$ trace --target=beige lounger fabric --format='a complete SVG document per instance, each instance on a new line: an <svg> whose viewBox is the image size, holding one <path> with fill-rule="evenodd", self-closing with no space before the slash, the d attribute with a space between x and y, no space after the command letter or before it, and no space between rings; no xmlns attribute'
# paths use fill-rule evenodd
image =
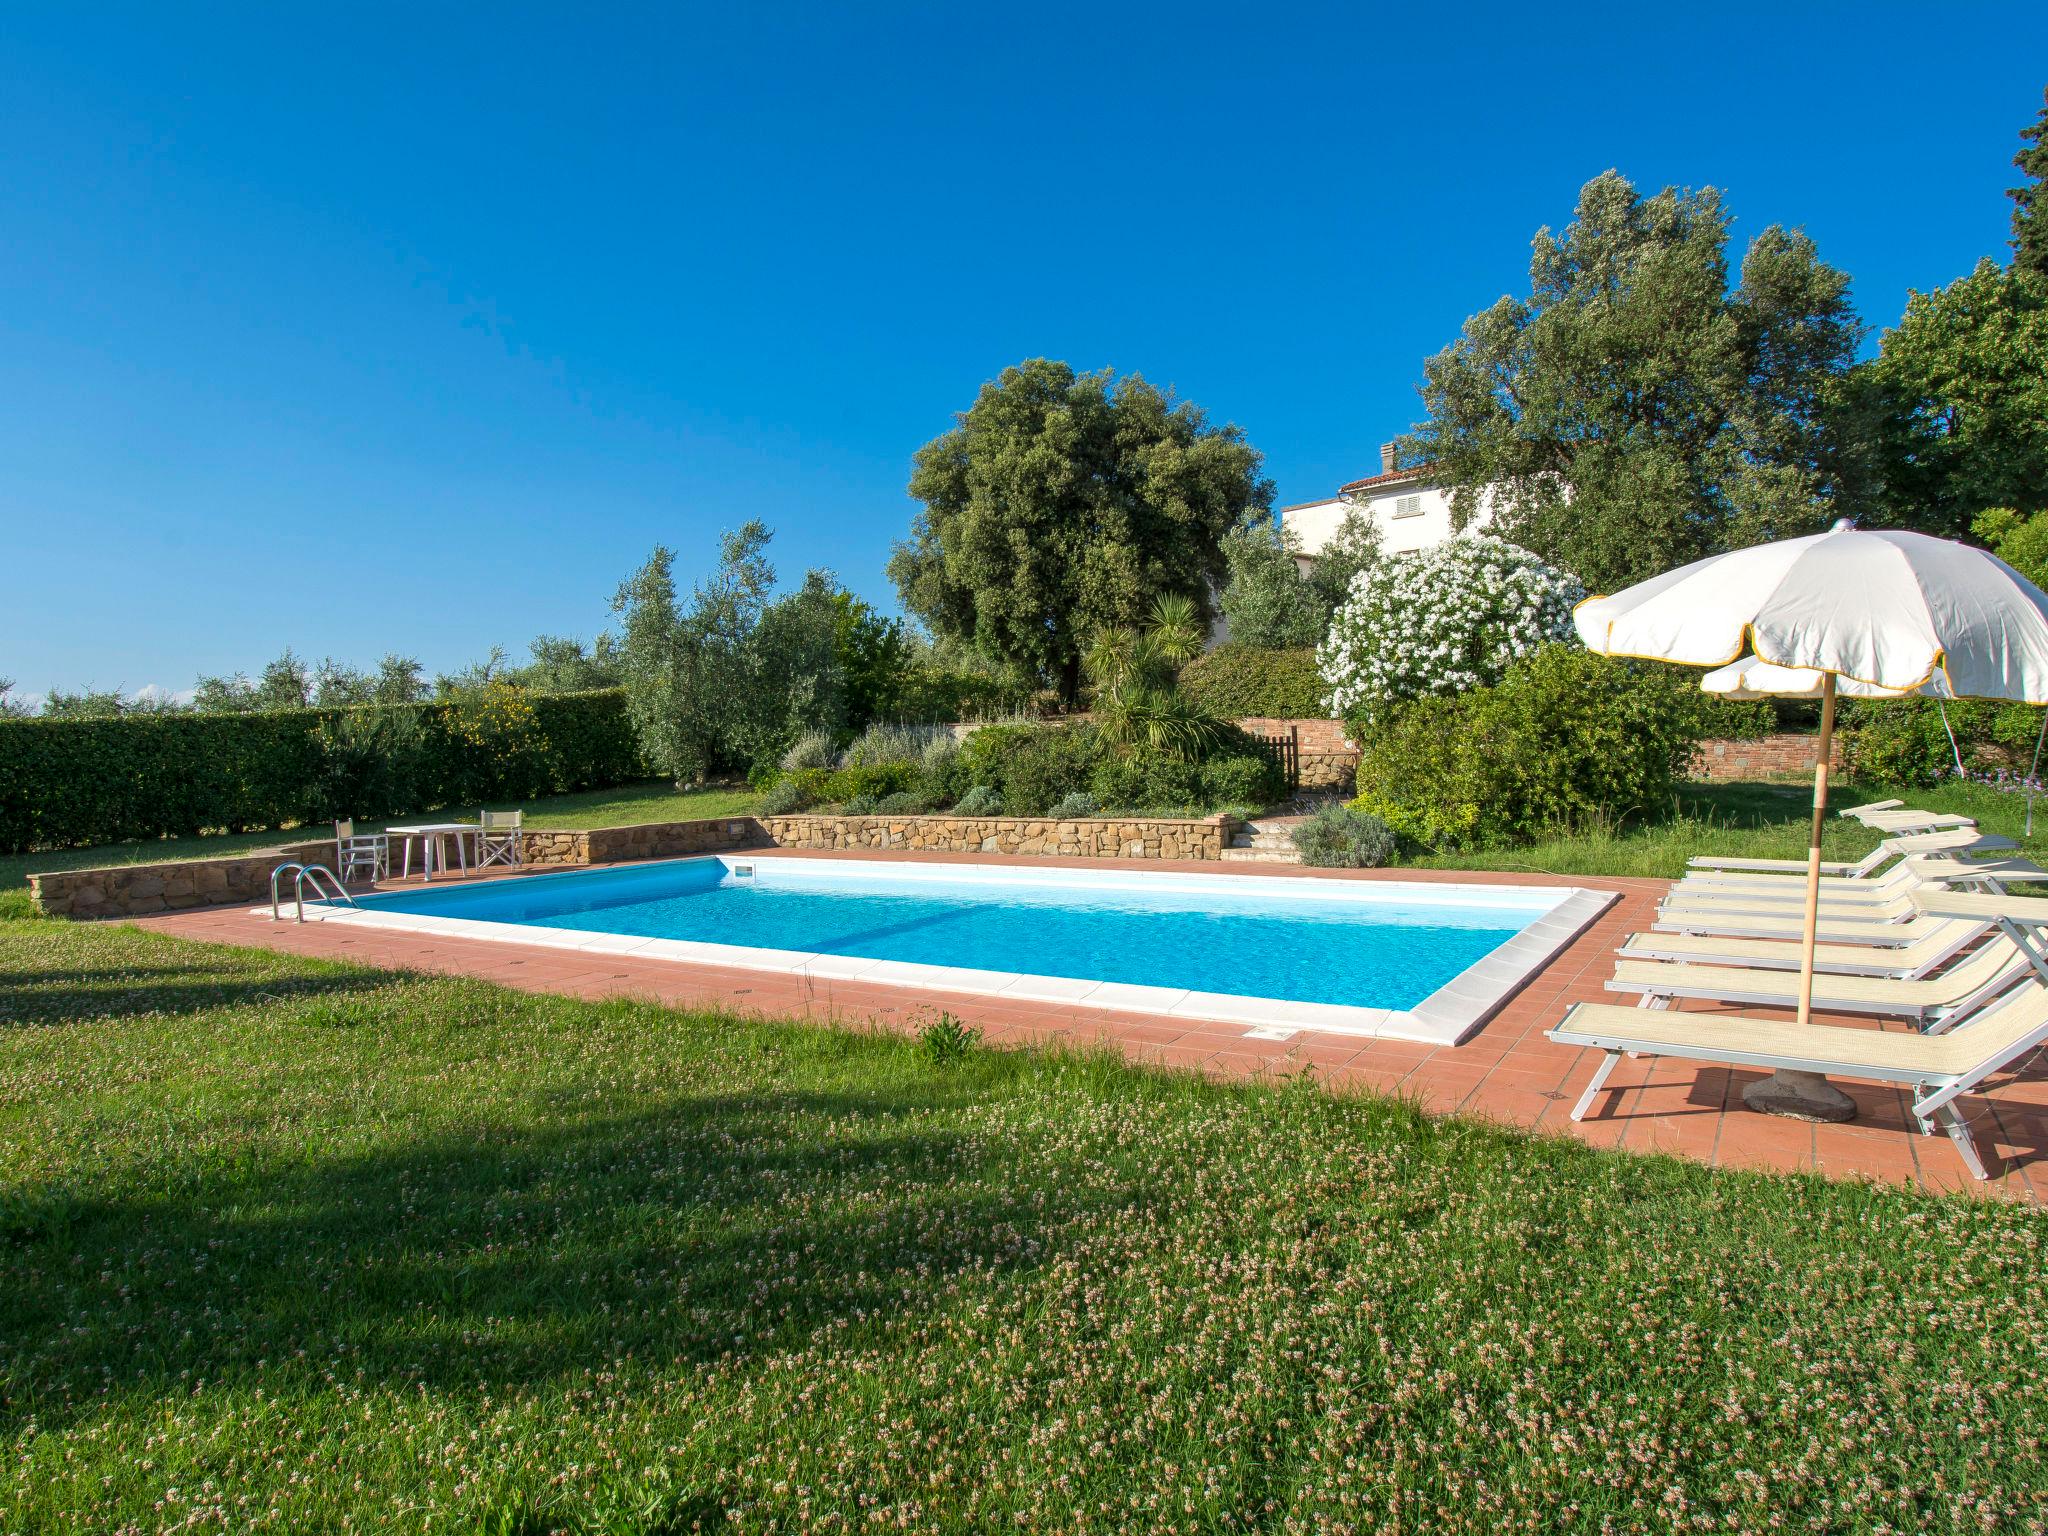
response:
<svg viewBox="0 0 2048 1536"><path fill-rule="evenodd" d="M1911 871L1903 881L1873 882L1861 888L1822 887L1820 902L1822 916L1906 916L1917 910L1911 899L1916 890L1950 881L2048 881L2048 871L2024 859L1969 863L1928 858L1900 868ZM1705 910L1775 912L1790 910L1804 914L1805 890L1780 891L1774 888L1733 888L1681 881L1673 886L1662 904L1665 910Z"/></svg>
<svg viewBox="0 0 2048 1536"><path fill-rule="evenodd" d="M1912 902L1916 910L1939 919L1955 917L1976 918L1993 921L2005 919L2024 925L2048 925L2048 897L1932 890L1913 893Z"/></svg>
<svg viewBox="0 0 2048 1536"><path fill-rule="evenodd" d="M1966 816L1899 810L1873 813L1856 818L1865 825L1882 832L1904 834L1945 828L1975 826L1974 820Z"/></svg>
<svg viewBox="0 0 2048 1536"><path fill-rule="evenodd" d="M1929 1081L1959 1077L2011 1050L2048 1019L2048 988L2037 985L1973 1026L1941 1035L1772 1020L1740 1015L1675 1012L1586 1003L1576 1005L1550 1037L1568 1043L1717 1060L1729 1059L1728 1053L1814 1063L1828 1070L1891 1081Z"/></svg>
<svg viewBox="0 0 2048 1536"><path fill-rule="evenodd" d="M2018 847L2010 838L1980 834L1973 828L1960 828L1925 834L1887 838L1861 860L1821 863L1823 878L1867 878L1887 861L1917 853L1949 852L1960 856L1975 852L2008 851ZM1689 870L1700 876L1724 874L1744 877L1765 874L1802 878L1807 872L1806 860L1698 855L1688 861Z"/></svg>
<svg viewBox="0 0 2048 1536"><path fill-rule="evenodd" d="M1766 913L1708 909L1660 910L1653 923L1656 930L1750 938L1782 938L1796 942L1803 933L1803 917ZM1904 945L1931 933L1942 919L1919 914L1902 920L1864 917L1838 918L1823 914L1819 936L1824 942L1881 945Z"/></svg>
<svg viewBox="0 0 2048 1536"><path fill-rule="evenodd" d="M1794 940L1747 939L1708 935L1670 934L1634 934L1620 952L1623 958L1645 959L1680 955L1690 963L1726 963L1796 971L1801 962L1800 947ZM1939 920L1925 936L1905 946L1887 947L1864 944L1824 943L1816 947L1816 966L1901 972L1916 970L1945 958L1985 931L1985 922L1963 919Z"/></svg>
<svg viewBox="0 0 2048 1536"><path fill-rule="evenodd" d="M2000 935L1934 978L1918 980L1831 975L1815 979L1814 1007L1825 1010L1914 1014L1956 1005L2006 975L2015 980L2032 967L2011 940ZM1798 976L1754 969L1659 961L1623 961L1617 964L1609 989L1737 1000L1761 1005L1796 1006Z"/></svg>
<svg viewBox="0 0 2048 1536"><path fill-rule="evenodd" d="M1971 833L1940 847L1918 847L1895 854L1901 861L1878 873L1874 866L1882 861L1873 856L1871 868L1860 873L1857 866L1836 866L1836 874L1823 865L1822 890L1874 890L1912 883L1908 869L1913 860L1936 858L1962 863L1975 862L1993 854L2011 853L2017 845L2002 837L1984 837ZM1805 870L1754 871L1737 868L1692 867L1680 882L1687 888L1733 888L1783 891L1796 887L1803 889Z"/></svg>

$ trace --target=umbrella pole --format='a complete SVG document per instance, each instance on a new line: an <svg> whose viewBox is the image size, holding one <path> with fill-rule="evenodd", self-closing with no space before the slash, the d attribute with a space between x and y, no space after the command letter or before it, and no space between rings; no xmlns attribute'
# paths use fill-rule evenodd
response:
<svg viewBox="0 0 2048 1536"><path fill-rule="evenodd" d="M1821 721L1815 776L1807 877L1797 1020L1802 1025L1810 1022L1819 907L1821 863L1836 696L1836 680L1833 673L1826 673L1823 681Z"/></svg>
<svg viewBox="0 0 2048 1536"><path fill-rule="evenodd" d="M1836 678L1832 672L1823 676L1821 723L1815 777L1806 886L1797 1018L1801 1026L1810 1023L1819 909L1821 856L1825 822L1836 695ZM1782 1070L1744 1090L1744 1101L1752 1110L1801 1119L1840 1122L1855 1118L1855 1102L1816 1072Z"/></svg>

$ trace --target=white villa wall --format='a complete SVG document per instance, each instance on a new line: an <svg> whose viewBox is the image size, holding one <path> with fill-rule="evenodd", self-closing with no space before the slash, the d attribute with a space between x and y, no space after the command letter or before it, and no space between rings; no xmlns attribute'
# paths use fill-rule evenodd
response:
<svg viewBox="0 0 2048 1536"><path fill-rule="evenodd" d="M1420 480L1372 488L1352 498L1338 497L1282 509L1282 526L1295 534L1297 553L1306 568L1335 534L1347 513L1356 508L1367 510L1380 530L1384 552L1393 555L1432 547L1453 535L1450 490ZM1473 526L1483 526L1488 517L1485 497Z"/></svg>

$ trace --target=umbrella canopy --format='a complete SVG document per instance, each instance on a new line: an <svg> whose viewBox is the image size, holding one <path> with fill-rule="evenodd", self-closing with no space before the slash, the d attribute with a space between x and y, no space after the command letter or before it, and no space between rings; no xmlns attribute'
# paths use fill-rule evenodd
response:
<svg viewBox="0 0 2048 1536"><path fill-rule="evenodd" d="M1939 674L1952 696L2048 702L2048 597L2007 564L1984 550L1907 531L1862 531L1840 523L1827 533L1739 550L1699 561L1640 583L1615 596L1590 598L1575 610L1575 624L1588 647L1603 653L1713 667L1734 663L1747 651L1775 666L1827 673L1897 695L1919 690Z"/></svg>
<svg viewBox="0 0 2048 1536"><path fill-rule="evenodd" d="M1575 624L1589 649L1608 654L1717 668L1705 686L1737 697L1818 696L1822 704L1808 864L1798 1015L1802 1025L1810 1019L1827 783L1837 693L1896 698L1913 694L2048 702L2048 595L1987 551L1917 533L1858 530L1844 521L1826 533L1743 549L1690 564L1609 596L1589 598L1574 611ZM1782 1072L1744 1095L1756 1107L1842 1119L1854 1113L1847 1098L1810 1075Z"/></svg>
<svg viewBox="0 0 2048 1536"><path fill-rule="evenodd" d="M1703 691L1736 700L1771 698L1820 699L1823 695L1825 674L1815 669L1785 667L1766 662L1753 655L1707 673L1700 682ZM1938 672L1925 684L1916 690L1898 691L1851 679L1837 677L1837 696L1886 699L1914 696L1951 699L1944 676Z"/></svg>

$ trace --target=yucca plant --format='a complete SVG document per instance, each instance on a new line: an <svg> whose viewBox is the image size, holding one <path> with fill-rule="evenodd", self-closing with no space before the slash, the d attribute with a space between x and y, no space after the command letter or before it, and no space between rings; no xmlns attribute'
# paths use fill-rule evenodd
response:
<svg viewBox="0 0 2048 1536"><path fill-rule="evenodd" d="M1216 740L1223 726L1219 718L1176 688L1177 669L1201 653L1202 637L1199 610L1191 600L1178 594L1158 597L1142 631L1119 625L1099 631L1084 658L1084 668L1093 686L1093 714L1103 738L1122 751L1139 744L1185 758L1198 757Z"/></svg>

